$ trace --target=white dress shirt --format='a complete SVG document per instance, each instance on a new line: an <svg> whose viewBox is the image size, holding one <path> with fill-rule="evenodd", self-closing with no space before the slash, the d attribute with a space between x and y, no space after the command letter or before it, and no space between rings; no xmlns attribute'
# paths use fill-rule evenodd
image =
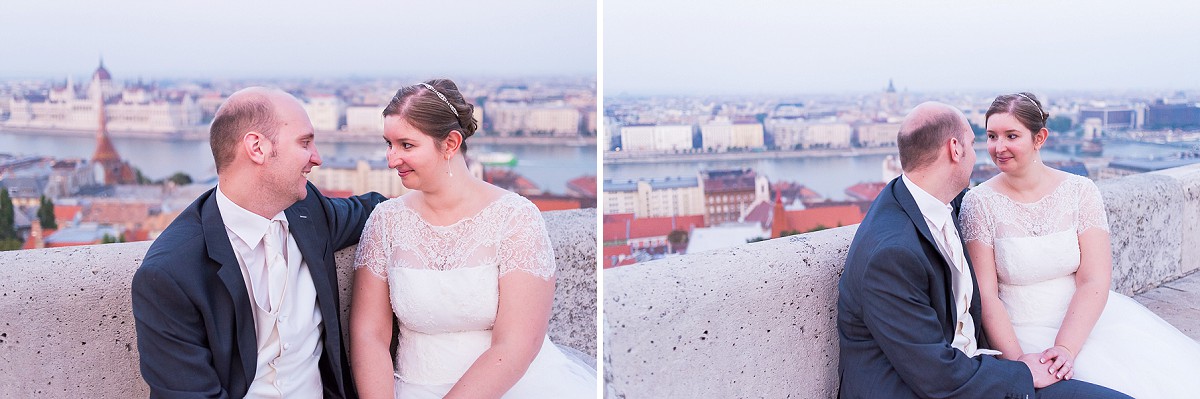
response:
<svg viewBox="0 0 1200 399"><path fill-rule="evenodd" d="M943 257L951 267L952 290L955 301L954 305L957 322L952 346L970 357L974 357L983 354L997 355L1001 352L988 349L979 349L974 327L974 322L969 310L973 289L972 277L966 262L964 249L952 216L953 206L943 202L927 192L910 180L906 175L902 175L902 180L911 193L928 226Z"/></svg>
<svg viewBox="0 0 1200 399"><path fill-rule="evenodd" d="M216 193L217 205L244 278L254 317L258 350L255 375L245 398L321 398L322 384L318 365L323 349L321 342L322 318L316 299L316 290L307 265L289 230L286 236L287 250L284 255L287 271L283 281L272 280L267 270L265 236L273 221L280 221L285 227L289 226L283 211L270 220L242 208L227 197L218 186ZM278 285L284 287L280 305L269 303L268 287Z"/></svg>

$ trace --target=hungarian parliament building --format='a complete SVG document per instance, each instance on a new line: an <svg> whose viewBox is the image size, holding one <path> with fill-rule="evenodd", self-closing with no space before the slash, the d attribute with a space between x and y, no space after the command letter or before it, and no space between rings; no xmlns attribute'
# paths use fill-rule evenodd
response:
<svg viewBox="0 0 1200 399"><path fill-rule="evenodd" d="M160 133L174 132L196 127L201 121L202 110L191 94L182 91L160 92L139 83L120 88L114 85L111 75L101 62L86 85L77 85L69 77L64 87L54 87L47 93L16 95L10 100L10 115L8 120L0 123L9 128L20 128L95 131L99 128L97 115L102 102L106 109L109 131Z"/></svg>

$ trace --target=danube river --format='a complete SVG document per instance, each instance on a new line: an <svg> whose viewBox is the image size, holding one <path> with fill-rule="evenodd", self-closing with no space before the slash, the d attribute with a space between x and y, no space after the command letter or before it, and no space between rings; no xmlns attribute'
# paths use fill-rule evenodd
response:
<svg viewBox="0 0 1200 399"><path fill-rule="evenodd" d="M563 194L567 181L585 175L596 175L597 151L595 145L573 146L559 145L473 144L468 140L468 154L486 152L506 152L514 154L518 161L513 170L526 177L546 191ZM150 179L160 179L182 171L197 180L206 180L216 175L208 140L169 140L115 137L111 139L119 154ZM19 155L48 156L59 158L90 158L95 149L94 136L34 134L0 131L0 153ZM318 143L318 151L324 160L385 159L385 146L381 138L378 143Z"/></svg>
<svg viewBox="0 0 1200 399"><path fill-rule="evenodd" d="M750 168L774 181L792 181L806 186L827 198L838 200L847 198L843 190L859 182L877 182L883 179L883 161L889 154L873 154L867 155L764 159L693 161L648 163L604 164L604 180L634 180L639 178L694 177L698 170ZM1140 158L1165 157L1177 153L1179 149L1160 145L1133 143L1105 143L1104 158ZM1066 154L1043 150L1043 159L1048 161L1069 160L1074 157ZM987 150L977 147L978 163L991 164Z"/></svg>

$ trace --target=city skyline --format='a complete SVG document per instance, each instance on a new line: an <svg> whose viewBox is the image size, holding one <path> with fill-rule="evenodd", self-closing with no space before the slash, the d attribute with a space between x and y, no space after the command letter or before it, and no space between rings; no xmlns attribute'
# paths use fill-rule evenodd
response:
<svg viewBox="0 0 1200 399"><path fill-rule="evenodd" d="M1191 38L1200 36L1200 26L1188 21L1188 16L1200 14L1200 4L1154 1L1133 4L1113 1L1081 3L1021 1L997 3L927 1L897 3L865 0L855 6L837 3L750 1L736 3L694 3L675 0L644 2L609 0L604 3L604 42L605 96L795 94L881 91L892 78L898 90L922 92L952 91L1193 90L1200 88L1191 70L1200 63L1200 53L1185 50Z"/></svg>
<svg viewBox="0 0 1200 399"><path fill-rule="evenodd" d="M349 5L308 1L247 3L222 0L213 2L173 4L166 7L136 3L71 1L20 3L5 5L6 22L0 25L0 36L16 40L7 41L4 59L11 60L0 66L0 79L86 79L101 56L109 69L122 71L119 80L208 78L219 79L395 77L399 76L500 77L550 76L596 76L596 4L592 2L561 2L538 0L496 3L483 1L460 2L452 6L441 3L374 1ZM548 13L556 18L541 18Z"/></svg>

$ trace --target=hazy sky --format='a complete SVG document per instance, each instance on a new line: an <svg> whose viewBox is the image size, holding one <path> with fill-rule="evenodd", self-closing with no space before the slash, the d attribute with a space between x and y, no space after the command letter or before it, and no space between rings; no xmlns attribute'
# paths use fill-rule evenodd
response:
<svg viewBox="0 0 1200 399"><path fill-rule="evenodd" d="M0 77L89 77L101 53L114 78L209 77L406 76L414 74L500 76L555 75L596 75L596 1L523 0L411 1L210 0L190 1L41 0L37 1L5 1L0 13Z"/></svg>
<svg viewBox="0 0 1200 399"><path fill-rule="evenodd" d="M991 90L1200 89L1200 2L1149 0L1040 1L926 0L892 1L780 1L605 0L604 5L604 95L637 94L710 94L801 93L881 90L892 77L898 89L916 91Z"/></svg>

